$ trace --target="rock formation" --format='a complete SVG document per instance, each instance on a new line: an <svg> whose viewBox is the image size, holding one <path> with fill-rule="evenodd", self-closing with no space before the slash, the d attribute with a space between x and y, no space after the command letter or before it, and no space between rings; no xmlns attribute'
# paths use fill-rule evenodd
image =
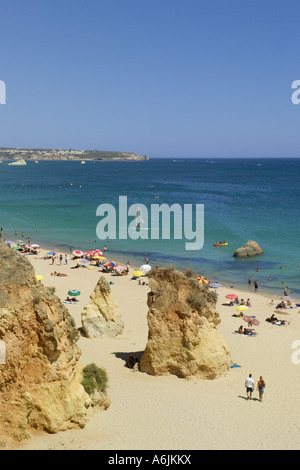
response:
<svg viewBox="0 0 300 470"><path fill-rule="evenodd" d="M260 255L264 253L263 249L260 247L258 243L252 240L249 240L246 244L239 248L235 251L233 256L239 258L253 257L254 256Z"/></svg>
<svg viewBox="0 0 300 470"><path fill-rule="evenodd" d="M216 327L220 322L220 318L215 309L216 301L216 295L200 284L196 280L174 270L168 269L156 269L149 279L151 291L148 295L148 341L139 366L140 371L155 375L162 375L173 374L179 377L194 377L206 379L212 379L220 377L226 374L230 367L230 352L225 342Z"/></svg>
<svg viewBox="0 0 300 470"><path fill-rule="evenodd" d="M102 275L99 280L95 288L90 297L91 301L84 309L81 315L82 325L82 329L87 338L92 338L99 336L108 336L113 337L122 333L124 326L119 305L112 297L110 285Z"/></svg>
<svg viewBox="0 0 300 470"><path fill-rule="evenodd" d="M5 343L5 363L0 365L0 435L20 440L29 436L30 427L52 433L76 427L83 428L89 416L89 407L95 405L81 384L82 370L79 360L81 353L75 342L78 333L73 319L66 308L54 294L53 290L36 281L34 270L28 260L1 244L0 249L0 340Z"/></svg>

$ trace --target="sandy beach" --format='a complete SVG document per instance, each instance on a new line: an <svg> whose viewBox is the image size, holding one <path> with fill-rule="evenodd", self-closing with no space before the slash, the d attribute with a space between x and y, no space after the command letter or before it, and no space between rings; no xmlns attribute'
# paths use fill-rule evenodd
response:
<svg viewBox="0 0 300 470"><path fill-rule="evenodd" d="M232 361L241 367L231 368L227 376L213 381L187 380L172 376L152 376L126 368L124 363L130 355L140 358L147 342L147 310L146 299L150 287L139 285L136 280L131 280L132 267L128 276L115 276L104 274L108 281L113 281L112 294L120 306L125 325L123 333L115 338L103 338L88 339L80 336L78 344L82 352L80 361L84 366L92 362L106 369L109 379L108 393L111 400L111 406L105 411L95 413L84 429L50 434L42 432L31 432L31 438L21 443L11 445L11 449L104 450L144 450L259 449L299 449L300 414L299 409L299 377L300 365L292 361L293 342L300 339L300 308L295 307L295 298L289 314L280 316L289 324L282 326L273 325L265 321L273 313L280 298L254 292L253 286L241 290L219 287L216 291L218 295L217 309L222 319L218 328L229 346ZM55 287L57 296L64 302L69 289L80 289L79 302L71 304L65 303L77 326L81 327L81 313L101 274L98 267L69 269L77 263L69 259L68 264L59 264L58 252L53 266L50 260L42 259L45 251L41 250L38 255L25 255L33 265L37 275L42 275L44 285ZM233 333L242 325L247 326L243 319L231 316L236 313L234 307L223 305L228 301L225 296L233 292L245 300L250 298L251 305L246 314L254 316L261 322L255 329L257 336L250 337ZM246 401L245 380L251 372L256 385L260 375L265 379L266 387L263 402L258 401L258 391L254 393L252 400ZM55 271L67 274L66 277L50 276ZM275 305L270 305L272 299Z"/></svg>

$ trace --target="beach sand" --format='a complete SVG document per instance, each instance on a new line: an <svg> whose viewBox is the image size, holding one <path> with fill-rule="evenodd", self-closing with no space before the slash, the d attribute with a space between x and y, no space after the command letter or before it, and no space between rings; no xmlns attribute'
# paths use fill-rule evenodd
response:
<svg viewBox="0 0 300 470"><path fill-rule="evenodd" d="M108 393L112 403L106 411L95 412L84 429L66 431L55 434L32 431L30 439L18 444L11 443L11 449L104 450L172 450L233 449L299 449L300 421L299 377L300 367L292 361L292 343L300 338L300 308L292 308L289 315L281 316L291 323L286 326L275 326L265 321L274 311L269 296L257 293L247 287L242 291L221 287L217 289L218 297L217 309L222 321L218 328L228 344L233 361L242 367L230 369L226 377L211 381L178 378L174 376L151 376L125 367L125 361L131 355L140 358L147 342L147 310L146 300L149 286L141 286L129 276L115 276L104 274L108 281L113 281L112 294L120 305L125 325L122 335L112 338L79 339L78 344L82 352L80 361L84 366L92 362L106 369L109 379ZM80 289L79 303L65 304L75 320L77 327L81 326L81 312L87 303L100 275L97 268L70 269L76 262L69 259L68 265L55 263L42 259L43 250L39 254L26 256L33 264L36 273L44 276L42 282L47 286L54 286L58 297L63 301L69 289ZM241 318L232 317L234 307L224 306L227 293L234 293L245 299L250 298L252 305L246 315L255 315L261 324L254 329L259 333L255 338L232 333L241 325L248 326ZM254 393L252 400L247 401L244 383L250 372L256 384L261 374L267 384L263 402L258 402L258 391ZM50 276L53 271L66 273L67 277ZM280 297L273 297L275 305Z"/></svg>

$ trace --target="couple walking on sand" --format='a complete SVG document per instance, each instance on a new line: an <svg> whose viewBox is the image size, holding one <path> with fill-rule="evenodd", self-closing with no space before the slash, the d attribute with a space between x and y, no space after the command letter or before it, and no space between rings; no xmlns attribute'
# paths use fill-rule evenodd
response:
<svg viewBox="0 0 300 470"><path fill-rule="evenodd" d="M252 378L252 374L249 374L249 377L246 379L245 384L246 389L247 399L252 399L252 394L255 388L254 380ZM266 387L266 385L261 375L260 377L257 384L257 389L259 393L259 401L262 401L265 387Z"/></svg>

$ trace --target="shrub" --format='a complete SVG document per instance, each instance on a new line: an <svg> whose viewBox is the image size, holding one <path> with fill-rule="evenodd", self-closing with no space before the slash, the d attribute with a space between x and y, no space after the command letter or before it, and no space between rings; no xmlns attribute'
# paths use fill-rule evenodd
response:
<svg viewBox="0 0 300 470"><path fill-rule="evenodd" d="M108 379L107 374L105 370L100 368L93 363L88 365L83 368L83 379L81 383L83 386L86 392L90 395L97 391L105 392L107 388Z"/></svg>
<svg viewBox="0 0 300 470"><path fill-rule="evenodd" d="M69 338L71 342L77 342L79 340L80 334L78 330L79 329L73 328L71 329L70 329L68 333L69 333Z"/></svg>
<svg viewBox="0 0 300 470"><path fill-rule="evenodd" d="M204 307L206 303L206 299L204 295L200 292L196 292L190 291L192 292L189 292L186 298L187 303L193 308L197 310L199 310Z"/></svg>
<svg viewBox="0 0 300 470"><path fill-rule="evenodd" d="M193 268L186 268L184 271L185 276L189 278L190 278L194 277L194 273L192 269Z"/></svg>

